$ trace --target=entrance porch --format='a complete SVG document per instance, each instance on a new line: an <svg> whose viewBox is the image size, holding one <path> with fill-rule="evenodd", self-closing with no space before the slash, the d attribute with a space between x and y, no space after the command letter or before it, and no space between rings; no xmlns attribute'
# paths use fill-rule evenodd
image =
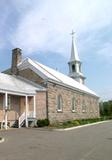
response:
<svg viewBox="0 0 112 160"><path fill-rule="evenodd" d="M19 128L23 126L24 123L27 128L28 126L28 121L34 121L36 118L36 104L35 95L33 94L29 95L27 94L23 94L10 92L0 91L0 120L1 128L5 128L6 129L15 125L15 122L18 128Z"/></svg>

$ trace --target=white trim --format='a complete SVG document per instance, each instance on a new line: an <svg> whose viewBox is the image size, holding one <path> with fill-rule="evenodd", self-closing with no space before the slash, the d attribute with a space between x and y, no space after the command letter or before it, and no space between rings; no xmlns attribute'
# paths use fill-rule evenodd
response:
<svg viewBox="0 0 112 160"><path fill-rule="evenodd" d="M63 112L63 99L61 94L57 95L57 97L56 100L57 102L56 103L57 103L57 112ZM60 105L60 106L59 106ZM59 108L60 107L60 108Z"/></svg>
<svg viewBox="0 0 112 160"><path fill-rule="evenodd" d="M18 65L18 69L21 71L21 70L28 69L28 68L32 70L37 74L44 79L48 78L47 77L46 75L41 72L41 71L36 68L34 64L36 63L31 60L32 59L26 58L23 62Z"/></svg>
<svg viewBox="0 0 112 160"><path fill-rule="evenodd" d="M72 110L73 114L74 113L78 112L76 110Z"/></svg>
<svg viewBox="0 0 112 160"><path fill-rule="evenodd" d="M76 99L74 95L72 98L72 111L73 113L77 112L77 108Z"/></svg>
<svg viewBox="0 0 112 160"><path fill-rule="evenodd" d="M8 93L6 91L5 96L5 128L7 131L7 113L8 101Z"/></svg>
<svg viewBox="0 0 112 160"><path fill-rule="evenodd" d="M25 123L26 127L28 127L28 96L25 96L25 106L26 104L25 113L25 121L26 125Z"/></svg>
<svg viewBox="0 0 112 160"><path fill-rule="evenodd" d="M33 116L36 117L36 96L33 96L33 103L34 101L33 105L34 109L33 107L34 110L33 111Z"/></svg>
<svg viewBox="0 0 112 160"><path fill-rule="evenodd" d="M82 113L86 113L86 110L82 110Z"/></svg>
<svg viewBox="0 0 112 160"><path fill-rule="evenodd" d="M52 79L48 78L48 82L54 83L63 87L65 87L69 89L72 89L75 93L76 91L82 93L80 94L84 93L82 94L87 94L88 95L99 99L99 96L96 95L88 92L75 87L71 86L67 84L62 83Z"/></svg>
<svg viewBox="0 0 112 160"><path fill-rule="evenodd" d="M8 94L21 96L27 96L25 95L31 96L36 95L36 93L32 93L30 94L26 93L22 93L13 91L1 90L0 88L0 93L6 93L7 91Z"/></svg>
<svg viewBox="0 0 112 160"><path fill-rule="evenodd" d="M8 105L8 94L9 93L5 92L5 109L7 109Z"/></svg>
<svg viewBox="0 0 112 160"><path fill-rule="evenodd" d="M57 109L57 112L62 112L64 110L60 109Z"/></svg>

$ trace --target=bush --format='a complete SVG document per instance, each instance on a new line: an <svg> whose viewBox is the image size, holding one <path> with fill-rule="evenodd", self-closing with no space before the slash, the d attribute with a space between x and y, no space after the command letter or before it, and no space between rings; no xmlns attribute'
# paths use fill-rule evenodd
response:
<svg viewBox="0 0 112 160"><path fill-rule="evenodd" d="M49 120L47 119L39 119L41 120L37 120L37 126L40 127L48 126L49 124Z"/></svg>
<svg viewBox="0 0 112 160"><path fill-rule="evenodd" d="M77 120L73 120L72 123L75 127L76 126L80 125L80 122Z"/></svg>

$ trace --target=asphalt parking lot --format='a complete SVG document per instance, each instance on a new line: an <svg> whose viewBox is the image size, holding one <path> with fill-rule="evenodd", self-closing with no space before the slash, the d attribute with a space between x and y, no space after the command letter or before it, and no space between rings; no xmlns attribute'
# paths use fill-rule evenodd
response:
<svg viewBox="0 0 112 160"><path fill-rule="evenodd" d="M14 129L7 131L0 131L0 136L1 136L5 138L5 142L4 143L0 143L0 160L112 160L112 121L105 123L87 127L77 129L69 131L51 131L44 129L24 129L26 128L18 129Z"/></svg>

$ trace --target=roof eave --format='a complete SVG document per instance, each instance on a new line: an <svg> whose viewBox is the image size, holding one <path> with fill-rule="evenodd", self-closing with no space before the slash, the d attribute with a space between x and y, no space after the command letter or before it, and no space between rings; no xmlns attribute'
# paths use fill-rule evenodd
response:
<svg viewBox="0 0 112 160"><path fill-rule="evenodd" d="M91 95L95 97L100 98L99 96L85 91L74 87L72 87L69 85L62 83L56 81L51 79L48 79L48 82L56 83L57 84L65 87L71 89L82 93L82 92L86 94Z"/></svg>

